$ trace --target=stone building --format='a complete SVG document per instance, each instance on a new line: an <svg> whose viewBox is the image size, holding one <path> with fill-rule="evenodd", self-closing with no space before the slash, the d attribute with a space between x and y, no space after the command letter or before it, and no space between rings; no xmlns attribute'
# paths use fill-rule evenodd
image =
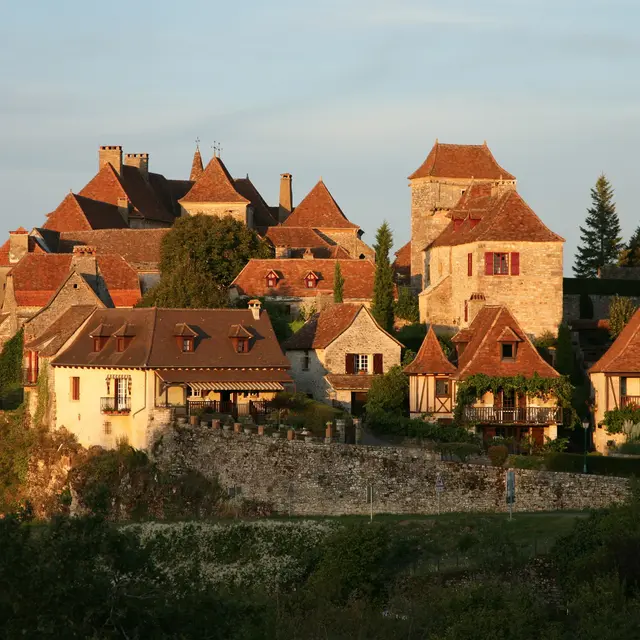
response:
<svg viewBox="0 0 640 640"><path fill-rule="evenodd" d="M364 305L350 304L333 304L311 317L299 331L284 342L282 346L291 364L291 371L297 390L323 402L330 402L345 409L355 415L359 415L366 401L368 391L375 376L385 373L392 367L400 364L402 345L379 326L368 309Z"/></svg>
<svg viewBox="0 0 640 640"><path fill-rule="evenodd" d="M55 396L54 425L72 431L83 446L97 445L112 449L123 438L136 448L146 449L155 429L168 422L173 412L180 410L190 415L207 407L217 413L233 415L251 414L279 391L292 390L289 363L280 349L267 313L261 309L259 301L253 301L248 309L103 309L94 311L51 363Z"/></svg>
<svg viewBox="0 0 640 640"><path fill-rule="evenodd" d="M593 407L595 426L593 441L597 451L607 454L611 445L618 445L626 440L626 434L609 434L603 422L607 411L625 408L629 406L640 407L640 310L638 310L608 350L588 371L593 393Z"/></svg>
<svg viewBox="0 0 640 640"><path fill-rule="evenodd" d="M399 251L396 263L396 273L406 269L406 254L410 253L411 283L420 293L420 321L453 327L467 327L484 304L506 305L513 309L524 329L531 336L548 331L555 332L562 319L562 238L549 230L516 192L516 178L499 166L486 145L444 145L436 142L426 160L409 178L412 196L412 234L410 244Z"/></svg>
<svg viewBox="0 0 640 640"><path fill-rule="evenodd" d="M229 289L231 299L257 297L284 305L288 313L295 318L301 313L306 316L325 307L333 302L335 266L339 263L344 280L343 301L351 303L361 303L369 306L372 298L375 273L375 266L371 261L349 259L343 260L316 258L309 252L301 259L290 258L270 259L251 259L234 280Z"/></svg>
<svg viewBox="0 0 640 640"><path fill-rule="evenodd" d="M412 416L419 417L426 414L438 419L451 420L455 409L458 383L477 373L495 377L519 377L530 378L536 374L545 378L558 378L559 374L542 358L519 323L505 306L484 306L467 328L462 330L453 338L456 347L455 364L446 358L431 326L414 361L404 369L410 379L410 411ZM545 398L535 397L501 388L496 394L488 392L465 409L465 419L478 425L477 429L484 439L500 436L512 439L516 443L525 438L531 438L539 445L544 444L545 438L556 439L557 426L562 420L562 412L552 394Z"/></svg>

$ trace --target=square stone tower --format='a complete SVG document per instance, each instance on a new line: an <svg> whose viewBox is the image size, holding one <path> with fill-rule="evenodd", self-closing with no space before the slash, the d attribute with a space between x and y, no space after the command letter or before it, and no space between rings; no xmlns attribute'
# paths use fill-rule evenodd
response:
<svg viewBox="0 0 640 640"><path fill-rule="evenodd" d="M491 183L494 196L505 190L514 190L516 186L516 178L497 163L485 141L482 145L440 144L437 139L434 146L421 166L409 176L411 192L411 285L417 292L422 291L425 287L425 250L442 232L450 221L450 210L456 205L460 198L472 184Z"/></svg>

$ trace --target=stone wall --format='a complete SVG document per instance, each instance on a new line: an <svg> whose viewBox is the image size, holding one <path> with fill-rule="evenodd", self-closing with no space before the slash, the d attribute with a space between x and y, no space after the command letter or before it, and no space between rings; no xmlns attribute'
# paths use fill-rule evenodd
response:
<svg viewBox="0 0 640 640"><path fill-rule="evenodd" d="M614 295L590 294L588 296L591 301L593 309L593 313L590 319L597 320L609 319L609 307ZM575 320L581 319L580 308L580 294L575 294L565 293L563 296L563 318L565 322L571 322ZM629 297L632 302L636 307L640 307L640 296L622 296Z"/></svg>
<svg viewBox="0 0 640 640"><path fill-rule="evenodd" d="M195 203L187 202L181 204L182 210L182 215L196 215L201 214L219 217L231 216L236 220L250 227L253 227L252 212L252 207L246 205L241 203Z"/></svg>
<svg viewBox="0 0 640 640"><path fill-rule="evenodd" d="M191 468L209 477L217 476L223 487L240 487L243 498L267 502L280 512L302 515L368 514L370 509L366 499L368 485L374 488L374 513L430 514L438 511L435 484L438 473L443 478L445 489L440 498L440 511L445 512L503 512L507 510L505 495L505 470L486 466L440 462L434 454L422 449L307 443L193 427L177 429L168 427L163 430L158 444L152 448L160 464L177 474ZM627 479L575 474L516 470L516 511L599 508L623 501L630 490Z"/></svg>

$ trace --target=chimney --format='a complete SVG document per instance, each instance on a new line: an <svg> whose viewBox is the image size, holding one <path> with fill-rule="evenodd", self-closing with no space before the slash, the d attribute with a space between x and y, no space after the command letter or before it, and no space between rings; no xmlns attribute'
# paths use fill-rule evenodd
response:
<svg viewBox="0 0 640 640"><path fill-rule="evenodd" d="M313 254L310 248L306 248L304 253L303 255L303 259L308 260L313 260L315 259Z"/></svg>
<svg viewBox="0 0 640 640"><path fill-rule="evenodd" d="M257 321L260 317L261 303L258 299L253 299L249 301L248 306L249 309L252 313L253 319Z"/></svg>
<svg viewBox="0 0 640 640"><path fill-rule="evenodd" d="M280 181L279 212L278 214L279 222L284 222L292 212L292 175L288 173L282 173Z"/></svg>
<svg viewBox="0 0 640 640"><path fill-rule="evenodd" d="M9 261L12 265L18 262L28 253L28 246L29 236L27 231L21 227L18 230L10 232L9 250Z"/></svg>
<svg viewBox="0 0 640 640"><path fill-rule="evenodd" d="M291 256L291 250L289 247L282 245L276 245L275 250L275 258L290 258Z"/></svg>
<svg viewBox="0 0 640 640"><path fill-rule="evenodd" d="M149 167L149 153L144 153L128 154L130 153L126 154L125 153L124 162L125 165L137 168L145 179L146 180L148 179Z"/></svg>
<svg viewBox="0 0 640 640"><path fill-rule="evenodd" d="M117 197L117 206L120 214L127 225L129 225L129 215L131 208L130 200L126 197Z"/></svg>
<svg viewBox="0 0 640 640"><path fill-rule="evenodd" d="M118 174L119 175L121 174L122 166L122 146L99 146L99 169L101 169L105 164L110 163Z"/></svg>

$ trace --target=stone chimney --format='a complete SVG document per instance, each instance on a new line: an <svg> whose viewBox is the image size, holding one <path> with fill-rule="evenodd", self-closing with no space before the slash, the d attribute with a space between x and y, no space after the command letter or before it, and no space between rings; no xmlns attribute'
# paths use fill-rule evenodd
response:
<svg viewBox="0 0 640 640"><path fill-rule="evenodd" d="M129 225L129 216L131 209L131 203L127 197L118 197L117 202L117 206L120 214L127 225Z"/></svg>
<svg viewBox="0 0 640 640"><path fill-rule="evenodd" d="M315 259L313 254L310 248L306 248L304 253L303 255L303 259L308 260L313 260Z"/></svg>
<svg viewBox="0 0 640 640"><path fill-rule="evenodd" d="M149 153L136 153L134 154L125 154L124 161L125 165L137 168L145 179L146 180L148 179L149 167Z"/></svg>
<svg viewBox="0 0 640 640"><path fill-rule="evenodd" d="M249 309L252 313L253 319L257 321L260 317L261 303L258 299L253 299L249 301L248 306Z"/></svg>
<svg viewBox="0 0 640 640"><path fill-rule="evenodd" d="M110 163L118 174L119 175L121 174L122 166L122 146L99 146L99 169L101 169L105 164Z"/></svg>
<svg viewBox="0 0 640 640"><path fill-rule="evenodd" d="M278 216L279 218L279 222L284 222L292 212L292 175L288 173L282 173L280 181L279 212Z"/></svg>
<svg viewBox="0 0 640 640"><path fill-rule="evenodd" d="M275 258L290 258L291 254L291 248L283 245L277 245L275 248Z"/></svg>
<svg viewBox="0 0 640 640"><path fill-rule="evenodd" d="M10 232L9 250L9 261L12 265L18 262L28 253L28 246L29 236L27 231L20 227L18 230Z"/></svg>

